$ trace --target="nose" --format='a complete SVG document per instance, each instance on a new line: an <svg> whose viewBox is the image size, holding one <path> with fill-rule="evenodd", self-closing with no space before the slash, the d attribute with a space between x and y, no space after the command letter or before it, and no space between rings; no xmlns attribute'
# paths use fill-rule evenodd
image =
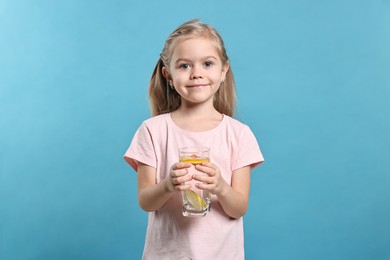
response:
<svg viewBox="0 0 390 260"><path fill-rule="evenodd" d="M196 79L203 78L201 71L197 66L194 66L191 72L191 74L190 78L192 79Z"/></svg>

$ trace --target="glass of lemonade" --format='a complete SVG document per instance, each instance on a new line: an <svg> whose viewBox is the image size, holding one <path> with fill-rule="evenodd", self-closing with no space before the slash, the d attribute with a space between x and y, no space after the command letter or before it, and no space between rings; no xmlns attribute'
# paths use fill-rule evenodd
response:
<svg viewBox="0 0 390 260"><path fill-rule="evenodd" d="M210 210L210 201L211 203L210 193L197 188L195 185L197 181L193 180L189 182L192 185L191 189L182 192L183 206L182 212L184 216L204 216L208 214ZM179 161L189 163L193 165L189 169L189 174L200 174L200 172L195 170L195 166L203 162L210 162L210 148L198 146L199 147L184 147L179 149Z"/></svg>

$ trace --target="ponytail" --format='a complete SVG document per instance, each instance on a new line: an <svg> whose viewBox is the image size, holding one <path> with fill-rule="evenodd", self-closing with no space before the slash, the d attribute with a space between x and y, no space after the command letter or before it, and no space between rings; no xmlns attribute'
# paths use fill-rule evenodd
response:
<svg viewBox="0 0 390 260"><path fill-rule="evenodd" d="M152 115L153 116L174 111L180 106L180 96L175 90L170 88L166 79L163 75L162 72L163 67L165 66L161 58L160 58L157 63L153 72L151 78L149 85L149 97Z"/></svg>

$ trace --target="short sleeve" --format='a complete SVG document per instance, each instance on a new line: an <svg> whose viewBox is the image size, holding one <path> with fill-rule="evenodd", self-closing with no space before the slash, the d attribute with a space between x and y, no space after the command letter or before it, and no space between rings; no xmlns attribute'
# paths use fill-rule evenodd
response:
<svg viewBox="0 0 390 260"><path fill-rule="evenodd" d="M238 145L236 157L233 167L233 171L234 170L247 166L249 166L253 169L264 161L264 159L256 138L255 136L248 126L245 126L240 133Z"/></svg>
<svg viewBox="0 0 390 260"><path fill-rule="evenodd" d="M128 149L127 150L124 156L124 158L129 165L137 172L138 167L138 163L140 162L153 167L156 167L156 160L155 149L153 144L153 140L149 130L145 124L142 124L138 129L135 134Z"/></svg>

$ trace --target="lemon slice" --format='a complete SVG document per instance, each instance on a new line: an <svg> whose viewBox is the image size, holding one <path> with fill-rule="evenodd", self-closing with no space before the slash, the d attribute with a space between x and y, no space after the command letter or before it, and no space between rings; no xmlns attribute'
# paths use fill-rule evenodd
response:
<svg viewBox="0 0 390 260"><path fill-rule="evenodd" d="M195 165L199 164L203 162L208 162L210 161L209 158L205 158L201 157L192 156L190 157L186 157L180 158L180 162L184 162L189 163Z"/></svg>
<svg viewBox="0 0 390 260"><path fill-rule="evenodd" d="M185 195L188 201L196 210L200 211L207 206L205 201L195 192L192 190L186 190L185 193Z"/></svg>

